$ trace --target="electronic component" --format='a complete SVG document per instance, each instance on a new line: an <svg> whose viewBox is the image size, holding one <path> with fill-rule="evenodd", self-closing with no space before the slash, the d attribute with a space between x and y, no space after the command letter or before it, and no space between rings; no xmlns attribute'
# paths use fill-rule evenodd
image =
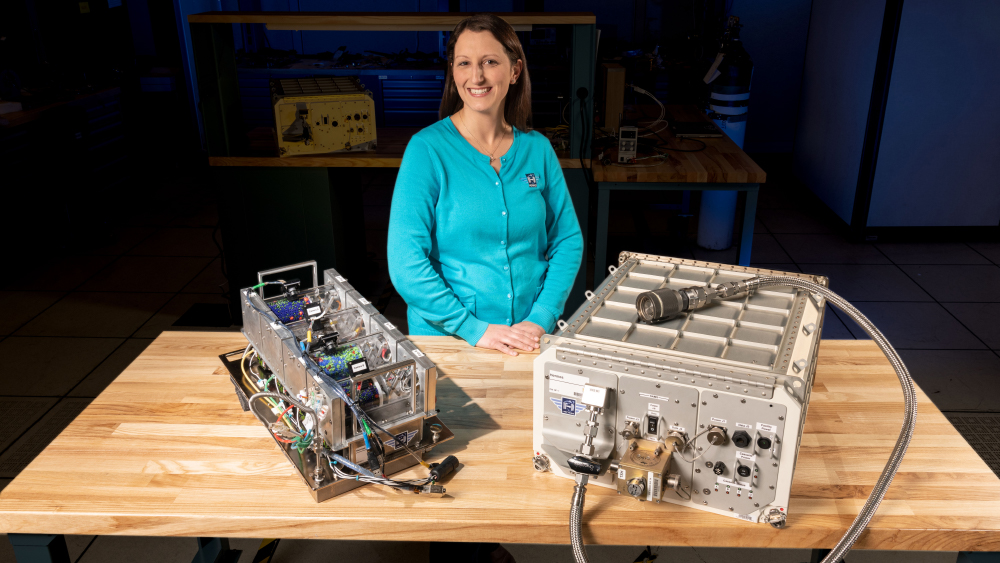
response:
<svg viewBox="0 0 1000 563"><path fill-rule="evenodd" d="M320 154L333 152L374 150L376 146L375 108L372 93L364 88L356 77L314 77L308 78L271 80L271 89L280 157L308 154Z"/></svg>
<svg viewBox="0 0 1000 563"><path fill-rule="evenodd" d="M241 291L245 335L250 343L233 377L255 415L266 423L319 502L370 482L416 493L439 495L445 490L433 482L457 466L455 458L425 480L398 481L385 477L418 463L431 467L421 460L423 453L454 436L436 417L436 367L335 270L324 271L325 284L319 286L315 261L260 273L260 284ZM302 290L297 283L281 280L263 281L263 275L272 275L312 265L314 287ZM268 297L266 291L277 286L281 293Z"/></svg>
<svg viewBox="0 0 1000 563"><path fill-rule="evenodd" d="M619 130L618 159L618 163L629 163L634 162L637 154L638 128L634 126L622 126Z"/></svg>

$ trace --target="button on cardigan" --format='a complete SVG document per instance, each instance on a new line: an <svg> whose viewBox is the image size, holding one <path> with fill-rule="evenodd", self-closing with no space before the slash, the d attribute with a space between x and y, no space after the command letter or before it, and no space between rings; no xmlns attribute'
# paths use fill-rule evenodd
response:
<svg viewBox="0 0 1000 563"><path fill-rule="evenodd" d="M514 128L512 146L502 157L499 175L491 166L488 158L468 143L448 117L414 134L405 151L393 194L387 250L390 277L396 290L408 304L409 333L423 335L456 335L475 346L490 324L514 324L527 320L551 332L564 306L582 261L583 238L557 157L548 140L537 132L524 133Z"/></svg>

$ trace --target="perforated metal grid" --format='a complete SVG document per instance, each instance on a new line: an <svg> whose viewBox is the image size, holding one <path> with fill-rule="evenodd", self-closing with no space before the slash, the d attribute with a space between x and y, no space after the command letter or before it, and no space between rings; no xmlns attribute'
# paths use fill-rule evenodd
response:
<svg viewBox="0 0 1000 563"><path fill-rule="evenodd" d="M282 94L286 96L299 96L341 94L354 94L365 91L357 80L349 77L315 77L313 78L285 79L280 80Z"/></svg>
<svg viewBox="0 0 1000 563"><path fill-rule="evenodd" d="M1000 413L970 414L972 413L954 414L946 413L946 417L995 474L1000 478Z"/></svg>
<svg viewBox="0 0 1000 563"><path fill-rule="evenodd" d="M53 440L80 414L92 399L64 399L52 409L42 420L37 423L0 457L0 478L15 477Z"/></svg>

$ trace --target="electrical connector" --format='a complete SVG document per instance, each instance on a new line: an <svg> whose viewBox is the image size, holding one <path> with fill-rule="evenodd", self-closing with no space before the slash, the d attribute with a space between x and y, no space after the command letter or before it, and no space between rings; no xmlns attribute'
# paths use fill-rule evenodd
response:
<svg viewBox="0 0 1000 563"><path fill-rule="evenodd" d="M437 464L433 464L429 474L432 480L439 481L456 470L459 463L458 459L453 455L449 455L441 462Z"/></svg>
<svg viewBox="0 0 1000 563"><path fill-rule="evenodd" d="M416 491L419 494L425 494L437 498L442 497L446 493L446 489L443 486L435 484L428 484L421 487Z"/></svg>

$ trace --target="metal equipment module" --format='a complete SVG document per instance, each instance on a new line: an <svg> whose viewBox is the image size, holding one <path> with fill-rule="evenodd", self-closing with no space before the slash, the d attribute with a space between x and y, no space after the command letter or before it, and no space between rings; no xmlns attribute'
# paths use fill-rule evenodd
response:
<svg viewBox="0 0 1000 563"><path fill-rule="evenodd" d="M614 489L641 502L668 502L780 528L786 524L790 489L815 371L826 302L847 312L880 346L896 370L904 390L906 413L897 447L857 520L826 561L840 561L870 520L906 451L916 417L915 390L904 364L879 331L858 310L829 290L823 277L624 252L608 278L566 322L560 320L557 334L544 337L533 371L533 457L535 469L576 480L569 527L576 561L586 561L579 530L587 482Z"/></svg>
<svg viewBox="0 0 1000 563"><path fill-rule="evenodd" d="M376 146L375 104L371 92L365 89L356 77L318 77L308 78L271 80L271 89L279 153L280 157L337 152L374 150Z"/></svg>
<svg viewBox="0 0 1000 563"><path fill-rule="evenodd" d="M241 291L244 334L250 343L231 372L240 400L266 425L319 502L370 482L414 493L440 496L446 491L436 482L456 468L458 460L450 455L440 464L428 465L422 458L425 452L454 436L436 416L436 366L333 269L324 271L324 285L319 285L315 261L258 273L258 285ZM312 266L313 288L302 290L297 280L264 281L264 277ZM385 477L419 463L430 470L427 479L399 481ZM278 287L278 293L265 298L265 289Z"/></svg>

